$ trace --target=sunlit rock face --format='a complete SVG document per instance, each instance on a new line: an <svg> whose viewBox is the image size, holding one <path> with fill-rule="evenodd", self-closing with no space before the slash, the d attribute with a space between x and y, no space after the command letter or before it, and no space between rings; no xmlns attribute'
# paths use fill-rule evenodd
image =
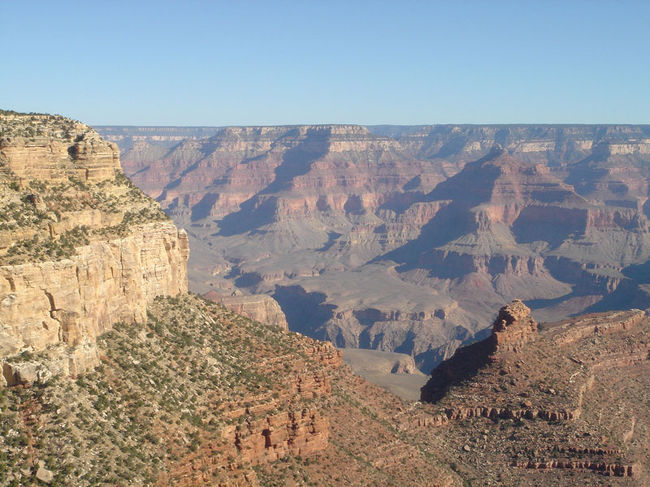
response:
<svg viewBox="0 0 650 487"><path fill-rule="evenodd" d="M117 322L146 322L146 307L157 295L175 295L187 291L187 261L189 250L187 235L162 213L158 204L136 189L122 173L117 146L104 140L89 126L59 116L43 115L27 115L3 112L0 116L2 131L0 138L0 205L3 219L0 229L0 359L25 351L33 352L57 345L68 346L58 366L64 374L86 370L98 361L93 349L96 337L108 330Z"/></svg>

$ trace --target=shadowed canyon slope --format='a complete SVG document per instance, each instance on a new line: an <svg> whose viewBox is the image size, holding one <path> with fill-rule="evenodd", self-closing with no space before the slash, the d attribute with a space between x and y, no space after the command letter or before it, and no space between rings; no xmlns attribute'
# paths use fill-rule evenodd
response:
<svg viewBox="0 0 650 487"><path fill-rule="evenodd" d="M346 126L328 126L252 127L215 128L210 137L204 129L98 128L121 145L123 165L136 184L158 200L176 223L188 229L193 251L190 261L190 286L197 291L230 295L235 287L247 294L271 294L284 310L291 329L347 347L368 348L411 354L425 371L482 330L502 303L516 297L526 300L539 321L552 321L580 312L649 305L648 170L650 159L650 126Z"/></svg>

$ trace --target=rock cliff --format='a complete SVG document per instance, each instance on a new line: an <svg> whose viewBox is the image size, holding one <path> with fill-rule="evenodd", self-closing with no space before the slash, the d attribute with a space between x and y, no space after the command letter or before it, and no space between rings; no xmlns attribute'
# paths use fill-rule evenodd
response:
<svg viewBox="0 0 650 487"><path fill-rule="evenodd" d="M122 173L116 146L101 139L95 131L84 125L59 116L1 113L2 133L0 137L0 203L2 214L0 226L0 360L19 353L40 351L49 346L64 344L61 359L54 366L59 372L75 374L95 365L99 360L92 350L97 336L109 330L117 322L145 322L147 303L159 295L174 295L187 291L186 263L189 251L187 236L165 217L157 205L132 186Z"/></svg>
<svg viewBox="0 0 650 487"><path fill-rule="evenodd" d="M209 291L202 296L208 300L222 304L227 308L234 312L248 317L259 322L278 327L288 331L288 325L286 318L279 305L274 299L267 295L238 295L230 296L218 294L214 291Z"/></svg>
<svg viewBox="0 0 650 487"><path fill-rule="evenodd" d="M244 294L269 294L280 303L292 329L344 346L408 353L426 373L462 343L479 336L502 302L522 297L540 321L557 320L580 312L649 306L646 265L650 255L648 221L649 131L647 126L555 126L551 125L374 127L343 126L241 127L215 128L213 135L192 133L184 140L159 142L138 129L103 128L122 148L124 165L136 184L158 200L175 221L188 229L194 253L189 262L191 286L196 291L243 289ZM148 146L123 143L129 134ZM153 154L156 146L164 155Z"/></svg>
<svg viewBox="0 0 650 487"><path fill-rule="evenodd" d="M85 182L98 182L113 178L116 170L120 170L119 153L115 144L107 142L100 137L98 133L82 123L56 116L35 114L27 116L21 114L3 113L2 118L2 130L0 134L0 155L5 166L20 180L36 180L56 182L67 181L69 177L75 177Z"/></svg>
<svg viewBox="0 0 650 487"><path fill-rule="evenodd" d="M425 401L434 402L443 398L451 386L466 380L474 375L482 368L495 361L506 352L519 350L525 343L536 338L537 324L531 316L530 309L519 300L515 300L511 304L501 308L492 326L489 338L456 350L453 356L439 364L432 372L432 376L422 390L421 398Z"/></svg>
<svg viewBox="0 0 650 487"><path fill-rule="evenodd" d="M288 332L282 311L271 297L230 296L222 299L230 306L274 322L276 326L251 320L187 293L188 241L153 201L142 194L121 172L114 146L103 141L92 129L60 117L0 112L2 134L0 149L0 355L3 387L0 391L0 486L35 483L73 485L123 484L195 486L210 484L229 486L304 483L323 485L460 485L460 480L447 466L429 466L430 454L399 435L390 423L400 401L353 375L342 363L341 353L330 344ZM377 452L388 452L377 462Z"/></svg>

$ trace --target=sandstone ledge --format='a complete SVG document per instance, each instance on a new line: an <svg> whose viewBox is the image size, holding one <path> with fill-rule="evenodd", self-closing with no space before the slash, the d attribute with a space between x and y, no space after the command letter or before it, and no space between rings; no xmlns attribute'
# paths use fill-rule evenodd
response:
<svg viewBox="0 0 650 487"><path fill-rule="evenodd" d="M51 345L63 343L70 346L93 342L98 335L107 331L117 322L144 322L146 318L146 306L158 295L176 295L187 291L186 261L190 252L185 231L178 231L172 222L156 222L137 229L127 237L104 241L97 241L78 249L78 254L62 261L0 266L0 359L24 350L39 351Z"/></svg>
<svg viewBox="0 0 650 487"><path fill-rule="evenodd" d="M283 312L277 301L270 296L261 294L256 295L236 296L228 296L219 294L213 291L204 294L203 297L212 301L222 304L227 308L236 313L241 314L254 320L274 326L277 326L282 329L288 331L289 329L286 317Z"/></svg>

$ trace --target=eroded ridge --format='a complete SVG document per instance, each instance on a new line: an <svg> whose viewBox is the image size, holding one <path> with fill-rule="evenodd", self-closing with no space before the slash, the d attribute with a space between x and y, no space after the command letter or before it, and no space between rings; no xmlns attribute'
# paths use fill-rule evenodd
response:
<svg viewBox="0 0 650 487"><path fill-rule="evenodd" d="M639 486L647 482L649 450L647 436L650 414L647 402L650 366L650 325L646 314L639 310L617 311L591 315L537 327L523 303L516 301L501 309L488 339L460 349L432 372L431 380L422 390L422 398L433 403L413 415L417 427L444 428L447 442L454 444L463 452L470 465L485 462L485 450L491 450L489 462L514 467L524 476L547 472L545 483L561 485L566 476L601 474L600 477L633 479ZM589 485L601 481L585 479Z"/></svg>

